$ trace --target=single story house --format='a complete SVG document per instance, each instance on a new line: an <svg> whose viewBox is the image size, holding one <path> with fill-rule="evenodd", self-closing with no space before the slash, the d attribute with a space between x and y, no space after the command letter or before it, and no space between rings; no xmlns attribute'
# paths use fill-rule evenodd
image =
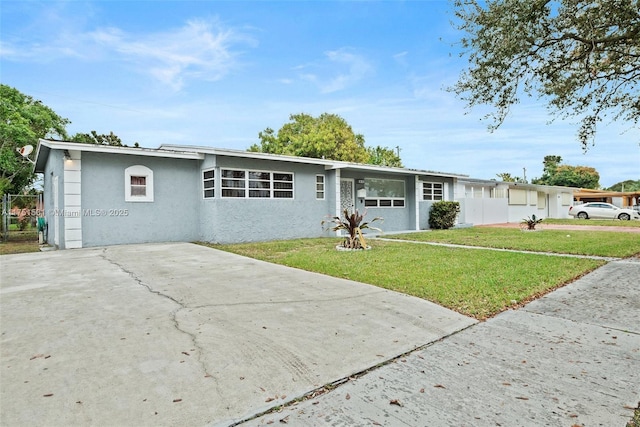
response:
<svg viewBox="0 0 640 427"><path fill-rule="evenodd" d="M357 164L345 162L205 147L164 145L157 149L106 146L47 140L40 140L36 156L35 171L44 175L45 215L48 226L48 242L64 249L130 243L177 241L202 241L223 243L326 236L320 222L347 209L367 210L367 218L384 217L384 231L417 230L427 228L430 204L437 200L453 200L454 183L464 175Z"/></svg>
<svg viewBox="0 0 640 427"><path fill-rule="evenodd" d="M321 227L321 220L340 215L344 209L367 211L367 218L384 217L382 227L385 232L410 231L427 229L430 205L439 200L458 200L463 208L458 223L465 224L518 221L531 214L563 217L565 202L572 202L572 193L562 188L542 188L530 185L474 180L466 175L361 164L330 160L278 155L198 146L163 145L156 149L109 146L47 140L40 140L35 161L35 172L44 174L44 201L48 243L64 249L120 244L175 241L200 241L226 243L326 236L330 234Z"/></svg>

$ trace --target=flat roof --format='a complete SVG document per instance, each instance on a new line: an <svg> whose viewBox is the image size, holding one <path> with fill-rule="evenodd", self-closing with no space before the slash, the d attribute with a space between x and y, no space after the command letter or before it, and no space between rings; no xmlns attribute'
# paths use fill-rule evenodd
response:
<svg viewBox="0 0 640 427"><path fill-rule="evenodd" d="M350 169L410 175L424 175L448 177L468 177L468 175L450 173L415 169L392 167L332 160L276 154L246 151L245 150L223 149L219 148L188 145L182 145L164 144L159 147L164 150L192 151L206 154L221 155L226 156L290 162L297 163L323 165L327 170L336 169Z"/></svg>
<svg viewBox="0 0 640 427"><path fill-rule="evenodd" d="M344 169L418 176L433 176L459 178L468 178L469 175L426 170L393 167L314 158L256 152L200 146L164 144L157 148L146 148L102 145L40 139L36 156L34 172L43 173L49 153L51 149L143 156L203 160L206 154L297 163L321 165L327 170Z"/></svg>
<svg viewBox="0 0 640 427"><path fill-rule="evenodd" d="M39 142L34 167L34 171L40 173L44 172L47 158L51 149L75 151L120 154L140 156L174 158L200 160L204 158L204 154L191 151L184 151L131 147L102 145L40 139Z"/></svg>

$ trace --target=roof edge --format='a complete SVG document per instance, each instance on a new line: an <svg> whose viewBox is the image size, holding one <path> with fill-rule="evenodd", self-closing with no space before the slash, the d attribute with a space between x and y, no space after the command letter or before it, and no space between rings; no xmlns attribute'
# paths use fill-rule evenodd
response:
<svg viewBox="0 0 640 427"><path fill-rule="evenodd" d="M184 151L155 149L136 147L111 146L107 145L88 144L75 142L39 139L38 149L37 149L35 162L35 171L40 173L43 168L45 160L41 156L47 157L50 149L91 152L120 154L155 157L161 157L200 160L204 158L203 154L191 151Z"/></svg>
<svg viewBox="0 0 640 427"><path fill-rule="evenodd" d="M323 165L327 169L343 169L347 168L382 172L390 173L388 172L399 173L409 175L426 175L458 178L465 177L469 175L423 170L383 166L368 164L347 162L338 160L322 159L278 154L255 152L243 150L225 149L210 147L187 145L162 144L159 148L166 150L186 150L208 154L250 158L266 160L286 161L296 163Z"/></svg>

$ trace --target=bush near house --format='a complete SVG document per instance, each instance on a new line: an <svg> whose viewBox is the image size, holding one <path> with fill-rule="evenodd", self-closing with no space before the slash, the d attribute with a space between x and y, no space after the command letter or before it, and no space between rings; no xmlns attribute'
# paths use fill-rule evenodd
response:
<svg viewBox="0 0 640 427"><path fill-rule="evenodd" d="M448 229L453 227L456 222L456 218L460 211L460 206L459 202L453 201L437 201L431 205L429 213L429 227L433 229Z"/></svg>

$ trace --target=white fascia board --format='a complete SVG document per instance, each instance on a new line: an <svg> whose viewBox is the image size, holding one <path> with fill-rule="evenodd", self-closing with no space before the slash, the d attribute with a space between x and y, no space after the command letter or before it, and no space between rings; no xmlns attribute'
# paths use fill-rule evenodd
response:
<svg viewBox="0 0 640 427"><path fill-rule="evenodd" d="M265 153L254 152L241 150L223 149L211 147L195 146L179 145L163 144L158 148L164 150L178 150L191 151L206 154L234 157L257 159L264 160L281 161L297 163L321 165L332 165L334 161L304 157Z"/></svg>
<svg viewBox="0 0 640 427"><path fill-rule="evenodd" d="M362 164L340 162L336 162L331 166L326 169L342 169L361 170L375 172L410 175L415 176L432 176L456 178L467 177L467 175L440 172L414 169L409 169Z"/></svg>
<svg viewBox="0 0 640 427"><path fill-rule="evenodd" d="M40 144L52 149L78 151L118 154L136 155L140 156L188 159L200 160L204 158L203 154L191 151L182 151L142 148L130 147L111 146L70 142L60 141L54 141L41 139Z"/></svg>
<svg viewBox="0 0 640 427"><path fill-rule="evenodd" d="M181 145L163 144L158 148L164 150L176 150L191 151L208 154L237 157L267 160L283 161L290 162L307 164L324 165L325 170L335 170L339 169L360 170L385 173L390 173L410 175L424 175L459 178L457 177L468 177L468 175L446 173L421 170L398 168L347 162L341 161L311 158L276 154L253 152L241 150L222 149L211 147Z"/></svg>

